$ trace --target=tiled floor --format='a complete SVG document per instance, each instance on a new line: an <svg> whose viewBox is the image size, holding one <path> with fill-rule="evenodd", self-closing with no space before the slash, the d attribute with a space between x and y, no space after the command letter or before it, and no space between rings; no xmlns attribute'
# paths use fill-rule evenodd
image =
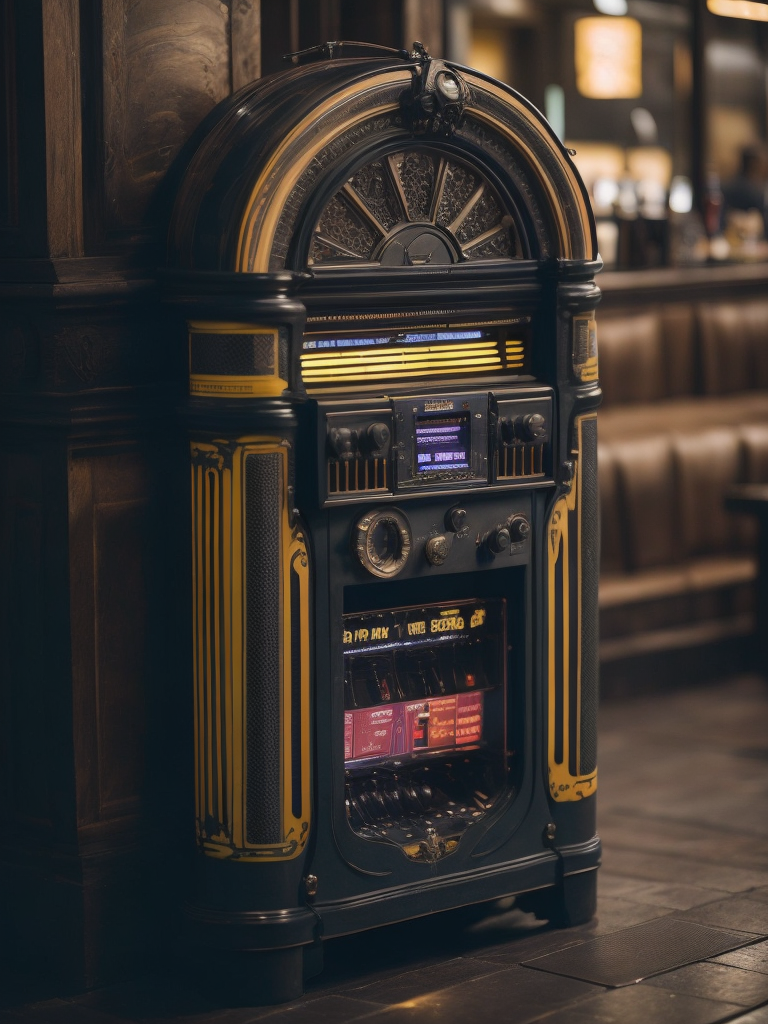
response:
<svg viewBox="0 0 768 1024"><path fill-rule="evenodd" d="M478 921L457 912L328 943L325 973L310 985L305 998L282 1007L219 1010L207 1003L181 978L154 975L80 997L23 1004L0 1011L0 1024L241 1024L263 1020L273 1024L434 1021L443 1024L467 1024L494 1019L510 1024L540 1021L553 1024L707 1024L723 1021L768 1024L768 684L754 677L740 677L716 685L603 704L601 720L599 815L604 848L598 914L591 924L559 932L508 906ZM621 987L609 987L618 969L627 978L644 971L663 943L683 956L689 940L709 950L702 959Z"/></svg>

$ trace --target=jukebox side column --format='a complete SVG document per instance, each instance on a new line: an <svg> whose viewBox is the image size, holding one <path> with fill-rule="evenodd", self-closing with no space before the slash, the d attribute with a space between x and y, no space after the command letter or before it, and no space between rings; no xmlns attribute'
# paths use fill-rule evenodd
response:
<svg viewBox="0 0 768 1024"><path fill-rule="evenodd" d="M598 619L599 534L597 488L597 410L601 395L598 384L595 309L600 294L593 280L598 263L561 264L555 272L552 307L556 320L557 343L548 371L557 382L560 399L558 492L548 514L544 555L545 592L543 669L546 701L546 757L551 819L545 837L560 858L560 883L547 898L546 916L565 924L577 924L592 917L596 904L596 873L601 847L596 832L595 795L597 788Z"/></svg>
<svg viewBox="0 0 768 1024"><path fill-rule="evenodd" d="M308 561L306 539L290 508L292 443L282 423L271 423L259 409L260 431L253 433L243 429L254 424L246 412L223 439L209 434L201 422L192 440L192 564L195 699L195 779L197 835L205 856L250 862L266 862L295 859L305 847L309 828L309 698ZM201 373L218 364L229 369L227 355L241 354L249 369L269 370L279 361L279 329L247 324L191 322L190 327L190 391L215 402L224 397L268 398L288 386L277 374Z"/></svg>
<svg viewBox="0 0 768 1024"><path fill-rule="evenodd" d="M302 992L304 948L313 942L317 917L306 907L305 859L311 824L310 675L310 566L306 533L293 507L295 415L289 396L291 331L300 330L304 307L283 302L283 321L189 319L192 575L192 626L194 681L194 780L198 850L195 891L187 909L198 977L235 1002L270 1003L297 997Z"/></svg>

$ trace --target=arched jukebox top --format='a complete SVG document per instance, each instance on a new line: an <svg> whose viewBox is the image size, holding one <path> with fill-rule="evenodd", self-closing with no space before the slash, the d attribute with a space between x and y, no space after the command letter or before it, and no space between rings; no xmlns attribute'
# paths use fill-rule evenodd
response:
<svg viewBox="0 0 768 1024"><path fill-rule="evenodd" d="M512 89L475 71L429 57L421 50L391 57L342 58L311 63L253 83L215 110L188 168L178 195L170 239L170 262L178 268L255 273L289 270L328 274L352 270L377 271L392 267L429 268L490 261L593 260L596 256L594 228L584 187L565 149L537 110Z"/></svg>

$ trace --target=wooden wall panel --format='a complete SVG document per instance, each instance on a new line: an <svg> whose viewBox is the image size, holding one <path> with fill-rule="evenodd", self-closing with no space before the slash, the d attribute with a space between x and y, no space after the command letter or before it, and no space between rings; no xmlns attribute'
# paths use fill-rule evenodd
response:
<svg viewBox="0 0 768 1024"><path fill-rule="evenodd" d="M83 190L81 157L82 131L80 83L80 24L78 4L73 0L42 0L44 98L46 117L46 189L48 220L48 250L51 257L75 257L83 254Z"/></svg>
<svg viewBox="0 0 768 1024"><path fill-rule="evenodd" d="M97 501L94 510L94 588L96 599L95 646L99 760L99 817L103 819L137 811L139 796L143 788L146 754L145 690L151 675L146 621L148 606L147 582L151 559L151 544L148 499Z"/></svg>
<svg viewBox="0 0 768 1024"><path fill-rule="evenodd" d="M0 245L10 249L17 241L19 224L18 215L18 148L16 106L17 102L15 72L16 67L15 48L16 43L14 14L11 0L0 0L0 94Z"/></svg>
<svg viewBox="0 0 768 1024"><path fill-rule="evenodd" d="M107 244L110 249L130 248L156 230L156 214L152 206L158 187L179 150L212 107L231 92L231 62L229 5L213 0L102 0L100 18L97 12L88 29L90 46L100 52L91 54L93 85L102 95L89 101L96 120L86 138L86 178L97 202L89 214L90 245ZM253 30L253 20L241 15L237 21L245 33Z"/></svg>
<svg viewBox="0 0 768 1024"><path fill-rule="evenodd" d="M3 803L9 809L16 826L26 823L34 826L51 823L51 797L49 789L47 760L42 754L47 747L46 732L47 710L44 647L43 639L45 635L43 545L44 513L38 463L16 456L5 463L4 474L10 500L5 507L2 525L3 551L3 598L0 606L6 631L2 663L2 717L12 728L4 730L2 755L4 788L8 791Z"/></svg>
<svg viewBox="0 0 768 1024"><path fill-rule="evenodd" d="M231 59L231 84L233 92L261 77L262 48L261 35L261 0L231 0L231 29L230 33Z"/></svg>
<svg viewBox="0 0 768 1024"><path fill-rule="evenodd" d="M70 467L71 614L73 627L73 673L74 679L78 826L90 825L139 812L146 763L146 692L150 683L148 581L152 568L149 504L149 476L145 458L138 452L106 447L102 453L74 451Z"/></svg>
<svg viewBox="0 0 768 1024"><path fill-rule="evenodd" d="M146 620L148 604L147 581L151 549L148 499L98 502L95 507L95 532L94 536L96 613L96 682L98 703L99 779L99 815L101 819L135 811L144 780L146 746L145 709L145 688L151 675Z"/></svg>
<svg viewBox="0 0 768 1024"><path fill-rule="evenodd" d="M9 850L32 851L40 841L54 835L63 840L73 835L72 718L68 669L69 627L66 597L66 492L64 475L54 467L54 458L39 444L26 442L6 430L0 526L0 702L0 790L6 812L0 819L0 842Z"/></svg>
<svg viewBox="0 0 768 1024"><path fill-rule="evenodd" d="M410 48L415 41L421 41L433 56L440 57L445 55L445 49L443 15L443 0L404 0L403 17L403 45Z"/></svg>
<svg viewBox="0 0 768 1024"><path fill-rule="evenodd" d="M362 3L358 0L341 0L341 18L342 34L344 38L377 43L395 48L402 48L406 42L404 33L403 0L380 0L374 3ZM407 40L409 46L414 40Z"/></svg>
<svg viewBox="0 0 768 1024"><path fill-rule="evenodd" d="M182 899L177 855L187 850L191 809L191 737L187 442L171 408L186 376L183 330L176 340L163 322L155 284L177 159L211 107L259 75L282 69L281 54L333 38L360 39L400 48L440 3L436 0L11 0L0 0L0 256L0 294L7 302L0 323L0 417L7 441L0 506L0 670L0 793L6 812L0 822L0 903L10 906L16 950L39 962L44 935L51 967L68 989L106 983L130 968L130 952L147 951L146 920L151 914L159 947L169 948L170 920Z"/></svg>

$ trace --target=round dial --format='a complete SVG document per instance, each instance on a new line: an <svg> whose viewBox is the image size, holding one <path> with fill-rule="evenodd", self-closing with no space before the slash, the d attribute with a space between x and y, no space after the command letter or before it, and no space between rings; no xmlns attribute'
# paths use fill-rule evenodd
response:
<svg viewBox="0 0 768 1024"><path fill-rule="evenodd" d="M393 577L401 571L407 562L412 546L410 527L406 518L401 512L395 509L377 509L362 517L353 528L353 547L358 558L365 569L373 575L383 578Z"/></svg>

